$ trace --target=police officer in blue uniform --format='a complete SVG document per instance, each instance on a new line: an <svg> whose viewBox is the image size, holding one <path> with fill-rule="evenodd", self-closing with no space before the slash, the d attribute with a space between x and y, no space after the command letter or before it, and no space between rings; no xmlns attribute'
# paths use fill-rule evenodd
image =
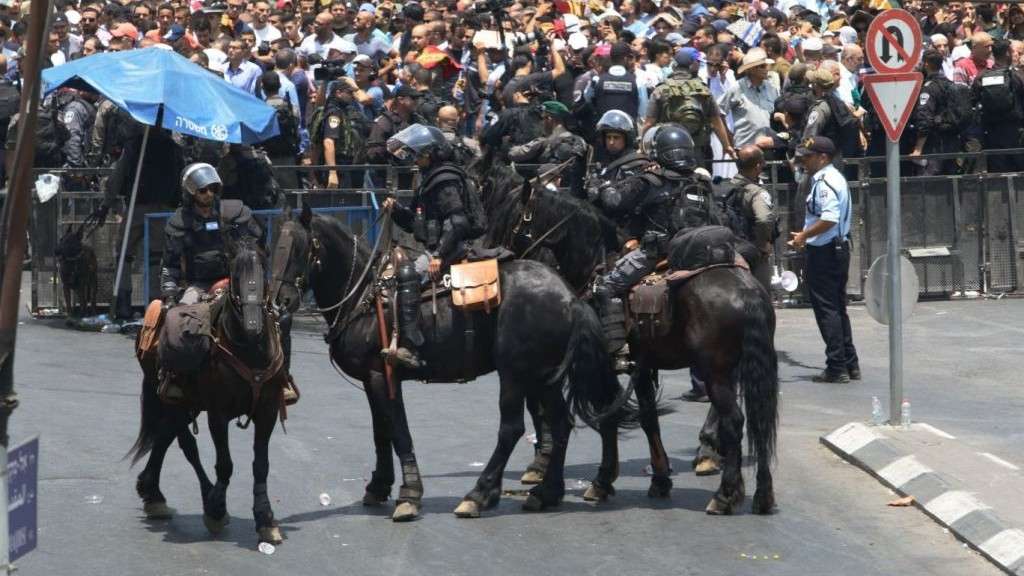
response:
<svg viewBox="0 0 1024 576"><path fill-rule="evenodd" d="M797 249L806 248L806 277L816 321L826 346L827 368L811 379L815 382L844 383L861 378L857 354L853 343L849 318L847 314L847 296L846 292L850 255L851 202L847 181L831 162L837 151L835 145L828 137L814 136L805 140L796 150L797 161L802 165L810 181L810 191L807 198L804 228L798 232L792 232L789 246Z"/></svg>

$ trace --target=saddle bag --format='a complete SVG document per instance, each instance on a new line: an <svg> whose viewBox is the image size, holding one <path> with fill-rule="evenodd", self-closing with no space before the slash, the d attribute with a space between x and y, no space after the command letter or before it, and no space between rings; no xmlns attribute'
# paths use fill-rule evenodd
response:
<svg viewBox="0 0 1024 576"><path fill-rule="evenodd" d="M213 345L211 307L207 302L190 305L179 305L167 311L159 340L158 351L161 369L183 375L195 375L201 370L210 356Z"/></svg>
<svg viewBox="0 0 1024 576"><path fill-rule="evenodd" d="M158 299L153 301L147 306L146 310L136 346L136 354L138 359L142 360L153 357L157 352L160 331L162 327L165 315L162 301Z"/></svg>
<svg viewBox="0 0 1024 576"><path fill-rule="evenodd" d="M452 265L450 271L450 283L453 306L462 310L471 311L484 310L488 313L499 305L501 301L498 261L493 259L474 262L468 262Z"/></svg>
<svg viewBox="0 0 1024 576"><path fill-rule="evenodd" d="M669 298L669 288L664 276L660 274L653 274L646 277L631 291L629 301L629 308L632 321L638 335L645 338L653 338L665 336L671 329L672 323L671 304Z"/></svg>

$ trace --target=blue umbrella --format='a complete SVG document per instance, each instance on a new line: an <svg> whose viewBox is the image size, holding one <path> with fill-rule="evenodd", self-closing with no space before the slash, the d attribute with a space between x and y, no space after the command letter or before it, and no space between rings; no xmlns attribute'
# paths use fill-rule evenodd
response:
<svg viewBox="0 0 1024 576"><path fill-rule="evenodd" d="M172 51L158 48L103 53L76 60L42 71L44 95L64 86L84 87L102 94L141 123L155 126L162 106L163 115L159 125L170 130L211 140L248 144L268 139L278 134L275 110L264 102Z"/></svg>
<svg viewBox="0 0 1024 576"><path fill-rule="evenodd" d="M149 136L149 126L156 126L158 120L163 128L209 140L247 144L265 140L279 134L275 109L253 96L172 51L158 48L102 53L83 58L42 71L43 93L47 94L63 86L89 89L101 93L140 122L147 125L137 166L117 268L111 310L116 310L116 300L119 292L138 189L139 180Z"/></svg>

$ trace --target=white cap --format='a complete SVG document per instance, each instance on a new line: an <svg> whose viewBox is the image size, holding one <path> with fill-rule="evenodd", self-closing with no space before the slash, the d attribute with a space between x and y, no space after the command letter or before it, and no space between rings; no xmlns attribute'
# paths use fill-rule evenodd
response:
<svg viewBox="0 0 1024 576"><path fill-rule="evenodd" d="M580 21L578 17L572 14L563 14L562 19L567 33L570 34L579 32L580 28Z"/></svg>
<svg viewBox="0 0 1024 576"><path fill-rule="evenodd" d="M970 57L971 49L964 45L961 45L956 47L952 50L951 57L953 63L955 63L961 59Z"/></svg>
<svg viewBox="0 0 1024 576"><path fill-rule="evenodd" d="M948 42L948 40L946 36L945 35L936 33L931 35L930 38L932 44L945 40Z"/></svg>
<svg viewBox="0 0 1024 576"><path fill-rule="evenodd" d="M856 44L858 41L858 35L857 30L849 26L843 26L839 31L839 37L841 42L844 46L848 44Z"/></svg>
<svg viewBox="0 0 1024 576"><path fill-rule="evenodd" d="M811 37L806 39L802 41L802 49L805 51L822 51L824 46L820 38L815 37Z"/></svg>
<svg viewBox="0 0 1024 576"><path fill-rule="evenodd" d="M569 35L568 40L568 44L571 49L576 51L584 49L588 46L589 42L586 36L579 32L576 32Z"/></svg>

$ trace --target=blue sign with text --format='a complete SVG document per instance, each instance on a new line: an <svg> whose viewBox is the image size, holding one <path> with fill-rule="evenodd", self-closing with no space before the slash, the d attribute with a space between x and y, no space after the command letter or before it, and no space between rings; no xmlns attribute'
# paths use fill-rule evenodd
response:
<svg viewBox="0 0 1024 576"><path fill-rule="evenodd" d="M13 562L36 548L37 544L37 492L39 444L37 436L9 451L7 468L8 482L9 561Z"/></svg>

